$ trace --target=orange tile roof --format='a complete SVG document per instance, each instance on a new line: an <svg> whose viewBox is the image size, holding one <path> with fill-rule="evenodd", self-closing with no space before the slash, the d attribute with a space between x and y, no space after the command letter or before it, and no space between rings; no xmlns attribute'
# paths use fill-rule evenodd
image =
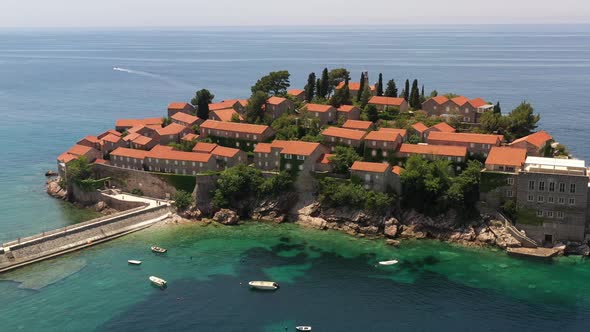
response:
<svg viewBox="0 0 590 332"><path fill-rule="evenodd" d="M506 147L492 147L487 158L485 162L486 165L503 165L519 167L525 162L527 153L526 149Z"/></svg>
<svg viewBox="0 0 590 332"><path fill-rule="evenodd" d="M428 136L427 141L443 141L456 142L469 143L490 144L494 145L498 143L503 140L503 136L501 135L482 134L464 133L456 133L438 132L432 131Z"/></svg>
<svg viewBox="0 0 590 332"><path fill-rule="evenodd" d="M192 123L196 123L199 119L198 117L188 114L180 112L178 112L171 116L172 119L185 123L192 124Z"/></svg>
<svg viewBox="0 0 590 332"><path fill-rule="evenodd" d="M553 139L552 136L542 129L541 131L532 134L518 139L512 142L510 145L512 145L525 141L539 148L543 146L546 142Z"/></svg>
<svg viewBox="0 0 590 332"><path fill-rule="evenodd" d="M351 105L341 105L337 110L340 112L348 113L356 109L359 109L355 106Z"/></svg>
<svg viewBox="0 0 590 332"><path fill-rule="evenodd" d="M389 166L389 164L385 163L365 162L359 161L355 161L351 167L350 169L356 171L374 172L378 173L382 173L386 172Z"/></svg>
<svg viewBox="0 0 590 332"><path fill-rule="evenodd" d="M457 96L459 97L452 98L451 101L452 101L459 106L463 106L465 103L469 102L469 99L463 96Z"/></svg>
<svg viewBox="0 0 590 332"><path fill-rule="evenodd" d="M357 140L362 140L364 136L365 138L366 133L364 131L335 127L329 127L322 131L321 135L326 136L340 137L341 138Z"/></svg>
<svg viewBox="0 0 590 332"><path fill-rule="evenodd" d="M192 105L189 104L184 102L173 102L168 105L168 110L183 110L186 108L184 107L190 106L192 109Z"/></svg>
<svg viewBox="0 0 590 332"><path fill-rule="evenodd" d="M367 136L365 136L365 140L385 141L390 142L395 142L399 136L401 139L401 136L399 132L387 131L380 130L378 131L372 131L367 134Z"/></svg>
<svg viewBox="0 0 590 332"><path fill-rule="evenodd" d="M105 137L110 134L115 135L120 137L122 134L119 132L113 129L110 129L97 136L100 140L101 139Z"/></svg>
<svg viewBox="0 0 590 332"><path fill-rule="evenodd" d="M218 110L232 108L234 107L236 103L240 103L240 101L238 100L224 100L224 101L217 103L213 103L209 104L209 109L210 111L214 110Z"/></svg>
<svg viewBox="0 0 590 332"><path fill-rule="evenodd" d="M428 127L421 122L418 122L414 124L413 123L412 128L415 130L419 133L421 134L425 132L428 128Z"/></svg>
<svg viewBox="0 0 590 332"><path fill-rule="evenodd" d="M58 161L66 164L73 160L77 159L79 157L66 152L65 152L58 156L57 159Z"/></svg>
<svg viewBox="0 0 590 332"><path fill-rule="evenodd" d="M467 148L462 146L431 145L419 144L402 144L399 151L400 153L415 154L436 155L440 156L444 156L465 157L467 154Z"/></svg>
<svg viewBox="0 0 590 332"><path fill-rule="evenodd" d="M394 133L398 133L400 136L405 137L407 136L407 131L406 129L390 128L380 128L379 131L385 131Z"/></svg>
<svg viewBox="0 0 590 332"><path fill-rule="evenodd" d="M94 148L77 144L75 145L66 152L68 153L77 156L81 156L85 155L93 150L93 149Z"/></svg>
<svg viewBox="0 0 590 332"><path fill-rule="evenodd" d="M432 128L436 128L438 131L443 132L447 132L452 133L456 132L455 128L454 128L445 122L441 122L431 127Z"/></svg>
<svg viewBox="0 0 590 332"><path fill-rule="evenodd" d="M228 157L230 158L236 156L240 151L240 149L230 148L228 147L218 146L214 148L214 150L210 153L213 155L217 156Z"/></svg>
<svg viewBox="0 0 590 332"><path fill-rule="evenodd" d="M392 173L399 175L397 176L401 175L401 174L404 169L399 166L393 166L392 171Z"/></svg>
<svg viewBox="0 0 590 332"><path fill-rule="evenodd" d="M115 156L128 157L137 159L141 159L143 160L146 156L148 152L149 151L142 150L132 149L120 147L110 153L111 156Z"/></svg>
<svg viewBox="0 0 590 332"><path fill-rule="evenodd" d="M360 89L360 82L349 82L349 90L352 91L359 91ZM345 82L341 82L337 85L336 90L338 90L344 88L345 84ZM377 88L373 85L371 85L370 88L371 91L373 91Z"/></svg>
<svg viewBox="0 0 590 332"><path fill-rule="evenodd" d="M430 98L438 104L441 105L450 100L445 96L441 95L440 95L432 98Z"/></svg>
<svg viewBox="0 0 590 332"><path fill-rule="evenodd" d="M199 137L199 135L193 133L189 133L181 138L181 140L186 141L190 141L197 140Z"/></svg>
<svg viewBox="0 0 590 332"><path fill-rule="evenodd" d="M95 160L94 163L95 164L109 164L109 161L102 159L99 158Z"/></svg>
<svg viewBox="0 0 590 332"><path fill-rule="evenodd" d="M211 111L221 120L219 121L227 122L231 122L233 116L236 114L239 116L240 121L244 121L244 118L236 112L233 108L228 108L230 109L226 109Z"/></svg>
<svg viewBox="0 0 590 332"><path fill-rule="evenodd" d="M477 98L469 101L469 102L474 108L478 108L485 105L488 105L488 103L484 100L481 98Z"/></svg>
<svg viewBox="0 0 590 332"><path fill-rule="evenodd" d="M329 111L334 108L330 105L314 104L308 103L310 104L306 104L305 107L308 110L306 111L313 112L324 113Z"/></svg>
<svg viewBox="0 0 590 332"><path fill-rule="evenodd" d="M78 142L78 144L83 141L85 140L89 142L94 144L98 144L99 142L99 141L98 137L89 135L89 136L84 137L83 139Z"/></svg>
<svg viewBox="0 0 590 332"><path fill-rule="evenodd" d="M252 134L256 134L261 135L271 127L264 125L258 125L242 123L226 122L212 120L208 120L201 124L200 129L212 129L225 131L232 132L245 133Z"/></svg>
<svg viewBox="0 0 590 332"><path fill-rule="evenodd" d="M104 141L110 142L112 143L116 143L120 141L121 139L121 137L113 134L108 134L101 139Z"/></svg>
<svg viewBox="0 0 590 332"><path fill-rule="evenodd" d="M194 152L187 152L174 150L164 146L157 145L148 152L147 151L146 157L159 159L174 160L186 161L203 162L208 162L212 156L211 154L200 153Z"/></svg>
<svg viewBox="0 0 590 332"><path fill-rule="evenodd" d="M244 100L239 100L239 102L243 107L247 107L247 106L249 102L247 99L242 99Z"/></svg>
<svg viewBox="0 0 590 332"><path fill-rule="evenodd" d="M329 164L330 162L330 158L336 155L334 154L325 154L321 156L319 162L322 164Z"/></svg>
<svg viewBox="0 0 590 332"><path fill-rule="evenodd" d="M383 105L390 106L400 106L406 101L402 98L384 97L382 96L374 96L369 100L369 104Z"/></svg>
<svg viewBox="0 0 590 332"><path fill-rule="evenodd" d="M347 120L342 126L342 128L355 129L364 130L368 130L373 124L374 123L370 121L352 120Z"/></svg>
<svg viewBox="0 0 590 332"><path fill-rule="evenodd" d="M267 101L268 104L273 105L279 105L284 102L288 100L285 98L280 97L272 96Z"/></svg>
<svg viewBox="0 0 590 332"><path fill-rule="evenodd" d="M160 125L161 127L162 122L162 118L147 118L143 119L118 119L116 122L116 127L126 127L130 128L135 126L144 125Z"/></svg>
<svg viewBox="0 0 590 332"><path fill-rule="evenodd" d="M287 145L286 143L280 153L283 154L288 154L305 156L309 156L320 147L319 143L306 142L298 141L289 141Z"/></svg>
<svg viewBox="0 0 590 332"><path fill-rule="evenodd" d="M136 138L142 135L139 134L137 133L131 133L123 137L123 140L127 142L130 141L132 141Z"/></svg>
<svg viewBox="0 0 590 332"><path fill-rule="evenodd" d="M158 134L162 136L167 135L175 135L179 134L187 129L187 127L176 123L172 123L167 126L158 130Z"/></svg>
<svg viewBox="0 0 590 332"><path fill-rule="evenodd" d="M296 89L295 89L288 90L287 94L294 96L298 96L302 94L303 93L305 93L305 90Z"/></svg>
<svg viewBox="0 0 590 332"><path fill-rule="evenodd" d="M258 143L253 151L255 153L270 153L272 145L269 143Z"/></svg>
<svg viewBox="0 0 590 332"><path fill-rule="evenodd" d="M132 141L134 144L143 145L145 146L153 141L153 139L149 137L141 135L139 135L139 136L132 140Z"/></svg>
<svg viewBox="0 0 590 332"><path fill-rule="evenodd" d="M213 143L200 142L196 144L192 150L194 152L211 153L218 145L214 143Z"/></svg>

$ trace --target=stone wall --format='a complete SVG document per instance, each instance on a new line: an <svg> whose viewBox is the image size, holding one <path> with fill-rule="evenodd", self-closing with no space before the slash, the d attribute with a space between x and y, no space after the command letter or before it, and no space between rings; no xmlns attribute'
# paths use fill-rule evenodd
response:
<svg viewBox="0 0 590 332"><path fill-rule="evenodd" d="M135 208L148 206L147 203L136 202L130 201L121 201L109 196L103 195L98 191L87 192L83 190L77 186L71 186L71 195L75 202L85 205L93 205L103 200L107 205L109 207L119 211L123 211L130 210Z"/></svg>
<svg viewBox="0 0 590 332"><path fill-rule="evenodd" d="M98 178L109 178L110 185L121 189L127 192L131 192L135 189L141 190L145 196L160 199L166 199L173 196L176 191L176 188L163 179L155 175L148 172L136 170L119 168L107 165L98 164L100 165L95 165L95 171Z"/></svg>

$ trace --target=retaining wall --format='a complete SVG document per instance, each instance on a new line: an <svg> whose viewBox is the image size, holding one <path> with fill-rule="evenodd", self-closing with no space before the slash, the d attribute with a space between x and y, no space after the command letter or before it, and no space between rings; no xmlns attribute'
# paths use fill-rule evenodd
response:
<svg viewBox="0 0 590 332"><path fill-rule="evenodd" d="M98 178L109 178L110 185L113 185L127 192L131 192L135 189L141 190L145 196L161 199L166 199L167 193L171 198L176 191L176 188L163 179L148 172L122 168L101 164L94 165L94 170Z"/></svg>

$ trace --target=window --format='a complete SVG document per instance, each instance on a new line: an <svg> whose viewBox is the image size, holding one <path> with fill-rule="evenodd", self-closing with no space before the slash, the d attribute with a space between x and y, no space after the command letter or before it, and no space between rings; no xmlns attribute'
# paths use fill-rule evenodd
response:
<svg viewBox="0 0 590 332"><path fill-rule="evenodd" d="M509 185L514 185L514 178L511 177L507 179L508 186Z"/></svg>
<svg viewBox="0 0 590 332"><path fill-rule="evenodd" d="M149 162L153 161L152 160L152 158L148 158Z"/></svg>
<svg viewBox="0 0 590 332"><path fill-rule="evenodd" d="M298 167L301 172L303 169L303 165L299 165Z"/></svg>
<svg viewBox="0 0 590 332"><path fill-rule="evenodd" d="M571 183L570 186L570 193L575 193L576 191L576 185L575 183Z"/></svg>
<svg viewBox="0 0 590 332"><path fill-rule="evenodd" d="M559 192L561 193L565 192L565 183L560 183L559 186Z"/></svg>
<svg viewBox="0 0 590 332"><path fill-rule="evenodd" d="M169 160L165 160L165 164L168 165L169 164Z"/></svg>
<svg viewBox="0 0 590 332"><path fill-rule="evenodd" d="M169 135L169 139L172 140L174 139L174 135Z"/></svg>
<svg viewBox="0 0 590 332"><path fill-rule="evenodd" d="M297 160L305 160L305 156L298 155L297 158Z"/></svg>
<svg viewBox="0 0 590 332"><path fill-rule="evenodd" d="M554 202L554 198L553 196L549 196L548 198L547 196L547 202L551 204L555 203Z"/></svg>
<svg viewBox="0 0 590 332"><path fill-rule="evenodd" d="M511 190L507 190L506 192L506 196L512 198L513 196L513 191Z"/></svg>
<svg viewBox="0 0 590 332"><path fill-rule="evenodd" d="M382 151L382 153L383 157L387 157L387 151Z"/></svg>
<svg viewBox="0 0 590 332"><path fill-rule="evenodd" d="M528 195L527 200L527 201L532 202L534 201L534 196L532 195Z"/></svg>
<svg viewBox="0 0 590 332"><path fill-rule="evenodd" d="M291 164L287 163L286 165L285 163L285 168L288 170L292 169L291 168Z"/></svg>
<svg viewBox="0 0 590 332"><path fill-rule="evenodd" d="M575 205L575 198L571 197L573 198L569 198L569 205Z"/></svg>
<svg viewBox="0 0 590 332"><path fill-rule="evenodd" d="M375 146L376 146L376 141L372 141L372 145Z"/></svg>
<svg viewBox="0 0 590 332"><path fill-rule="evenodd" d="M545 189L545 183L544 181L540 181L539 184L539 191L544 191Z"/></svg>
<svg viewBox="0 0 590 332"><path fill-rule="evenodd" d="M565 217L563 212L561 211L557 211L556 214L557 218L560 219L564 219L564 217Z"/></svg>
<svg viewBox="0 0 590 332"><path fill-rule="evenodd" d="M348 143L350 146L351 144L351 140L349 138Z"/></svg>
<svg viewBox="0 0 590 332"><path fill-rule="evenodd" d="M192 162L192 166L195 167L196 165L196 163L194 162Z"/></svg>
<svg viewBox="0 0 590 332"><path fill-rule="evenodd" d="M253 135L253 139L256 140L257 140L257 135Z"/></svg>
<svg viewBox="0 0 590 332"><path fill-rule="evenodd" d="M258 163L259 166L262 166L262 162L260 160Z"/></svg>
<svg viewBox="0 0 590 332"><path fill-rule="evenodd" d="M239 133L235 133L235 137L238 138L239 138Z"/></svg>
<svg viewBox="0 0 590 332"><path fill-rule="evenodd" d="M331 137L331 141L334 142L335 142L335 137Z"/></svg>
<svg viewBox="0 0 590 332"><path fill-rule="evenodd" d="M203 167L203 163L201 161L199 164L200 169L201 168Z"/></svg>
<svg viewBox="0 0 590 332"><path fill-rule="evenodd" d="M265 167L268 167L268 162L265 162Z"/></svg>
<svg viewBox="0 0 590 332"><path fill-rule="evenodd" d="M542 195L538 196L537 201L540 203L544 202L544 196L540 196Z"/></svg>
<svg viewBox="0 0 590 332"><path fill-rule="evenodd" d="M554 192L555 190L555 183L553 182L549 182L549 190L550 192Z"/></svg>
<svg viewBox="0 0 590 332"><path fill-rule="evenodd" d="M240 142L236 142L236 147L239 147L240 146Z"/></svg>
<svg viewBox="0 0 590 332"><path fill-rule="evenodd" d="M546 215L548 218L553 218L554 216L554 212L552 211L548 211L547 210Z"/></svg>
<svg viewBox="0 0 590 332"><path fill-rule="evenodd" d="M470 147L473 148L475 147L475 144L474 143L470 143Z"/></svg>
<svg viewBox="0 0 590 332"><path fill-rule="evenodd" d="M315 116L318 117L319 117L319 113L315 113Z"/></svg>
<svg viewBox="0 0 590 332"><path fill-rule="evenodd" d="M377 154L377 151L376 150L372 150L371 153L371 154L374 158Z"/></svg>
<svg viewBox="0 0 590 332"><path fill-rule="evenodd" d="M544 214L542 210L538 210L536 214L537 214L538 217L543 217Z"/></svg>
<svg viewBox="0 0 590 332"><path fill-rule="evenodd" d="M563 205L564 203L565 205L565 198L563 197L559 197L558 199L558 203Z"/></svg>
<svg viewBox="0 0 590 332"><path fill-rule="evenodd" d="M182 165L185 166L186 166L186 165L185 161L182 161Z"/></svg>
<svg viewBox="0 0 590 332"><path fill-rule="evenodd" d="M529 190L534 190L535 188L535 181L533 180L529 180L529 187L528 185Z"/></svg>
<svg viewBox="0 0 590 332"><path fill-rule="evenodd" d="M371 180L371 175L369 174L365 174L365 181L368 182Z"/></svg>
<svg viewBox="0 0 590 332"><path fill-rule="evenodd" d="M174 162L175 165L178 165L178 161L176 159Z"/></svg>

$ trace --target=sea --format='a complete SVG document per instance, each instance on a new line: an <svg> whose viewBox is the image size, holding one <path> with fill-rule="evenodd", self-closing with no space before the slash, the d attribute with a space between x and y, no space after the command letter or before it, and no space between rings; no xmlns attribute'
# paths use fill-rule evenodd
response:
<svg viewBox="0 0 590 332"><path fill-rule="evenodd" d="M189 224L151 228L89 249L0 275L0 331L294 331L295 325L311 325L314 331L575 331L590 329L590 261L580 257L564 257L548 262L510 258L499 250L466 248L433 241L403 241L398 249L377 241L357 238L336 232L305 229L292 224L279 225L251 222L235 227ZM385 80L395 79L400 89L406 79L418 79L427 92L453 93L500 102L505 113L527 100L542 117L538 127L548 131L577 158L590 160L590 97L590 25L484 25L480 26L378 26L149 29L0 29L0 242L87 220L97 214L51 198L44 191L44 171L56 168L56 157L86 135L95 135L113 127L117 118L164 116L169 101L189 101L199 89L208 88L218 100L249 97L250 86L265 73L282 69L290 71L292 87L302 88L310 72L321 73L323 68L348 67L355 81L366 70L373 82L381 72ZM249 280L275 280L282 286L277 292L254 292L246 286ZM153 288L147 279L154 274L169 281L167 290ZM153 243L170 249L167 255L155 256L148 249ZM386 267L376 266L379 260L399 259L399 264ZM142 259L142 266L127 266L127 259Z"/></svg>

